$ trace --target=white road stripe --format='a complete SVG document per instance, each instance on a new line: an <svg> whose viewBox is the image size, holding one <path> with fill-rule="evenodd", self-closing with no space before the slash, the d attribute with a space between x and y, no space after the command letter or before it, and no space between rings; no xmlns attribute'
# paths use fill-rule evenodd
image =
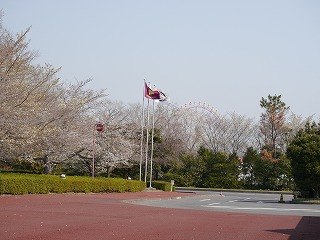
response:
<svg viewBox="0 0 320 240"><path fill-rule="evenodd" d="M245 210L261 210L278 211L303 211L315 213L315 212L317 213L319 212L320 214L320 210L312 209L296 209L278 208L266 208L260 207L262 208L249 207L245 207L227 206L222 206L204 205L200 205L203 207L219 208L224 209Z"/></svg>
<svg viewBox="0 0 320 240"><path fill-rule="evenodd" d="M215 205L219 205L221 203L210 203L212 204L208 204L208 206Z"/></svg>
<svg viewBox="0 0 320 240"><path fill-rule="evenodd" d="M201 199L203 200L199 200L202 201L210 201L212 199Z"/></svg>

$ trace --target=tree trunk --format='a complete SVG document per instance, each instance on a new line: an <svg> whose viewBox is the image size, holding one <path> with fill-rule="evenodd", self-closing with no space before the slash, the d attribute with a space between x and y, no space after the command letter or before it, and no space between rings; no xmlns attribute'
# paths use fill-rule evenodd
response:
<svg viewBox="0 0 320 240"><path fill-rule="evenodd" d="M52 172L52 166L51 168L50 163L48 159L48 156L46 156L42 159L44 166L44 173L47 174L51 174Z"/></svg>
<svg viewBox="0 0 320 240"><path fill-rule="evenodd" d="M319 190L318 188L314 189L313 196L313 197L318 199L319 197Z"/></svg>
<svg viewBox="0 0 320 240"><path fill-rule="evenodd" d="M109 179L112 171L112 167L110 166L109 166L107 168L107 176Z"/></svg>

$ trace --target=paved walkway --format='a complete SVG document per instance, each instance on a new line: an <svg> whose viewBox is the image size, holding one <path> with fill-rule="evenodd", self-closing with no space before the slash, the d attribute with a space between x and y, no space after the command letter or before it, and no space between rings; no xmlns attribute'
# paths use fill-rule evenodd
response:
<svg viewBox="0 0 320 240"><path fill-rule="evenodd" d="M193 196L193 193L161 192L141 192L136 193L88 194L60 194L5 196L0 196L0 240L15 239L27 240L32 239L61 240L74 239L79 240L104 239L121 240L125 239L132 240L150 239L155 240L185 240L189 239L204 240L219 239L237 240L298 239L308 240L319 239L320 233L320 218L315 217L281 216L212 212L193 210L159 208L135 205L127 203L121 200L149 198L172 198Z"/></svg>

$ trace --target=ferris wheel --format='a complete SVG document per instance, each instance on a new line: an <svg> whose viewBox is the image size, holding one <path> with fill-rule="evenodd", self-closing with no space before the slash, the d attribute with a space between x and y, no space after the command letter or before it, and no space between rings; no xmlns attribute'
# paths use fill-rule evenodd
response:
<svg viewBox="0 0 320 240"><path fill-rule="evenodd" d="M190 102L186 104L180 108L181 110L196 109L200 109L204 110L209 113L213 115L215 117L219 117L219 113L218 112L214 107L207 103L201 102Z"/></svg>

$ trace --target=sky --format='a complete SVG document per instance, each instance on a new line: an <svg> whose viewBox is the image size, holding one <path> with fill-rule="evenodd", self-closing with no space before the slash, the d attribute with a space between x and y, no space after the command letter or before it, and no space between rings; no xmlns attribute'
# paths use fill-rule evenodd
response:
<svg viewBox="0 0 320 240"><path fill-rule="evenodd" d="M279 95L293 113L306 117L314 115L317 120L320 116L320 0L270 0L266 1L246 0L106 0L27 0L0 0L0 7L4 14L2 21L4 27L14 33L19 33L31 26L31 30L27 37L30 41L30 49L39 52L36 62L41 64L48 63L61 68L58 74L64 82L74 82L90 78L94 79L88 87L96 90L105 89L109 99L126 103L142 103L144 79L170 96L170 104L181 106L191 103L203 103L212 106L221 114L234 112L251 118L258 119L263 110L260 106L260 99L269 95Z"/></svg>

